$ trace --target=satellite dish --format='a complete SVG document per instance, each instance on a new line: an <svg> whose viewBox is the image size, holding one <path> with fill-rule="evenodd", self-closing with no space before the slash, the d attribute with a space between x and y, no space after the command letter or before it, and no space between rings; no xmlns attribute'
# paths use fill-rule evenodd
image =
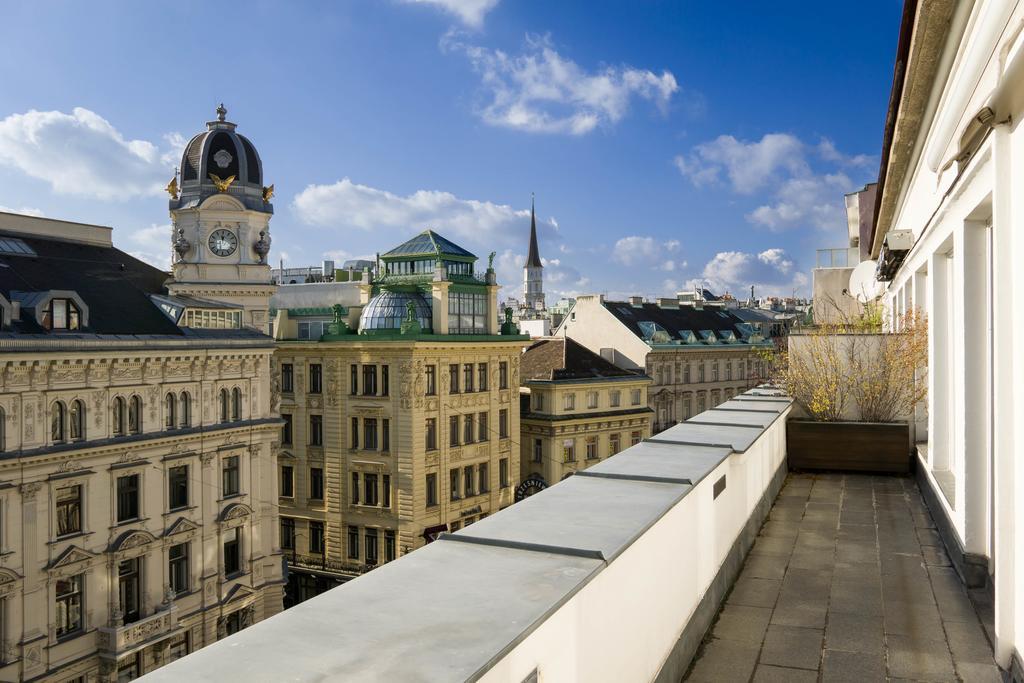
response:
<svg viewBox="0 0 1024 683"><path fill-rule="evenodd" d="M848 293L862 303L873 301L882 295L885 286L875 278L877 265L875 260L866 260L856 266L850 276Z"/></svg>

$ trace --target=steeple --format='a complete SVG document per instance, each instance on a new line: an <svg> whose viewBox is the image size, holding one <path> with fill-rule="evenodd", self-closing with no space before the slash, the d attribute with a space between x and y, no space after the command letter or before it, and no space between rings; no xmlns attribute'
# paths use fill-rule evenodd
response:
<svg viewBox="0 0 1024 683"><path fill-rule="evenodd" d="M528 256L525 267L532 267L541 268L543 267L539 254L539 249L538 247L535 214L535 199L531 195L531 225L530 240Z"/></svg>
<svg viewBox="0 0 1024 683"><path fill-rule="evenodd" d="M531 195L531 230L528 257L524 267L524 302L527 308L540 311L545 309L545 305L543 289L543 265L540 258L537 237L535 211L535 201Z"/></svg>

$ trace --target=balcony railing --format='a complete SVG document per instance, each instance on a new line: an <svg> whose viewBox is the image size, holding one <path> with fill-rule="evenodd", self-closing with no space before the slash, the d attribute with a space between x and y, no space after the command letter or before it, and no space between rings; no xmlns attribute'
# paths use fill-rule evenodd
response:
<svg viewBox="0 0 1024 683"><path fill-rule="evenodd" d="M163 637L170 637L179 631L177 608L173 603L169 608L162 609L147 617L125 625L113 627L99 627L98 632L98 649L109 656L117 657L128 653L140 646L149 644Z"/></svg>
<svg viewBox="0 0 1024 683"><path fill-rule="evenodd" d="M754 389L667 430L504 510L317 597L147 675L149 681L291 680L320 681L327 672L340 679L366 681L680 680L737 573L785 477L785 423L792 401L772 389Z"/></svg>
<svg viewBox="0 0 1024 683"><path fill-rule="evenodd" d="M860 261L860 256L859 247L851 247L849 248L842 248L820 249L816 250L816 268L841 268L854 267L858 265Z"/></svg>

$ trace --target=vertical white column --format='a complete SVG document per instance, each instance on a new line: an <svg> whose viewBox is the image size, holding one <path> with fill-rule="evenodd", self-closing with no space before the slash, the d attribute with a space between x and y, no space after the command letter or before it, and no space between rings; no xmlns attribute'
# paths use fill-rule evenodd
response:
<svg viewBox="0 0 1024 683"><path fill-rule="evenodd" d="M913 279L913 300L911 306L918 314L925 315L929 311L928 292L928 272L925 267L915 272ZM927 398L915 407L915 441L927 443L929 439L928 426ZM916 374L916 381L923 382L928 382L928 373L926 368L921 368Z"/></svg>
<svg viewBox="0 0 1024 683"><path fill-rule="evenodd" d="M956 263L957 277L962 283L958 306L962 316L962 324L957 327L958 342L962 343L957 372L957 421L962 423L956 446L963 466L964 506L958 506L964 513L964 544L966 552L989 556L990 507L991 427L991 359L990 232L987 219L980 221L968 221L958 233L959 240Z"/></svg>
<svg viewBox="0 0 1024 683"><path fill-rule="evenodd" d="M945 253L935 252L929 258L929 265L931 290L928 297L931 307L929 314L931 329L929 336L929 395L929 422L928 427L931 470L948 470L950 466L950 419L949 401L952 389L948 368L948 361L951 348L951 326L949 301L950 283L949 257Z"/></svg>

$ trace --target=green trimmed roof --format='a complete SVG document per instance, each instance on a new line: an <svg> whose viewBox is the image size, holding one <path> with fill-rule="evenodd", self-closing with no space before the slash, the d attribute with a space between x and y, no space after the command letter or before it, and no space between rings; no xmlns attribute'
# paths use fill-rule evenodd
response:
<svg viewBox="0 0 1024 683"><path fill-rule="evenodd" d="M313 317L332 316L334 315L334 311L332 307L302 307L298 308L287 308L289 317ZM347 309L343 309L343 314L347 314Z"/></svg>
<svg viewBox="0 0 1024 683"><path fill-rule="evenodd" d="M382 258L417 256L451 256L477 259L475 255L433 231L428 229L382 255Z"/></svg>

